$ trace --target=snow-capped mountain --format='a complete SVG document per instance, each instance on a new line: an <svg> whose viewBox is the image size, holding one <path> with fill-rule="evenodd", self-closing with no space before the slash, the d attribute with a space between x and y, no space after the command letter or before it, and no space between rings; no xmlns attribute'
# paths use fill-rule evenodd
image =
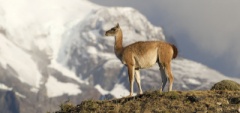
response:
<svg viewBox="0 0 240 113"><path fill-rule="evenodd" d="M123 31L124 38L123 40L124 46L137 41L154 40L165 40L162 28L154 26L141 14L137 10L127 7L114 7L110 8L96 5L85 0L54 0L44 1L38 0L34 1L28 0L10 0L6 1L0 0L0 90L14 92L19 102L19 111L26 113L30 113L34 112L39 113L53 110L57 108L59 104L69 99L75 103L78 103L83 100L92 98L99 99L101 95L105 95L110 94L116 97L120 97L128 95L128 79L126 69L115 56L113 51L114 37L103 37L104 31L119 23ZM182 58L178 58L172 62L173 73L175 78L173 90L180 90L209 89L212 84L224 79L231 79L218 72L198 63ZM142 86L144 91L160 88L161 77L157 65L155 67L141 71Z"/></svg>

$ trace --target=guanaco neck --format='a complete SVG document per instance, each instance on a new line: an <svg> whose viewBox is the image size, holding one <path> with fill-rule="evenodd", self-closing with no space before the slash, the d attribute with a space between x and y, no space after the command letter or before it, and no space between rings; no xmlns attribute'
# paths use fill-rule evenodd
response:
<svg viewBox="0 0 240 113"><path fill-rule="evenodd" d="M118 58L121 60L123 49L122 40L123 36L122 31L120 28L115 37L115 47L114 45L115 54L117 57Z"/></svg>

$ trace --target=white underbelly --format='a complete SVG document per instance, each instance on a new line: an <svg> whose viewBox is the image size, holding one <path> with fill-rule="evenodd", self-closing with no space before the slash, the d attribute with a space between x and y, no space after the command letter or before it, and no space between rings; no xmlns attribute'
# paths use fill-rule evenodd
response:
<svg viewBox="0 0 240 113"><path fill-rule="evenodd" d="M145 55L135 58L136 66L136 68L147 68L152 67L155 63L156 65L157 59L157 52L149 54L145 54Z"/></svg>

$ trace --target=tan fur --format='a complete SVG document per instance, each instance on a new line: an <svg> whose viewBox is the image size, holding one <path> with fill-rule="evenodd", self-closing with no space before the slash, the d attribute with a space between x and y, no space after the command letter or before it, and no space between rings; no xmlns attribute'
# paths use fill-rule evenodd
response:
<svg viewBox="0 0 240 113"><path fill-rule="evenodd" d="M132 96L133 92L133 88L134 76L136 72L136 79L138 86L140 95L141 93L142 95L142 91L140 83L140 78L139 69L148 68L152 66L157 63L159 64L160 69L162 77L162 89L160 90L163 90L166 84L168 78L170 84L169 85L168 91L172 90L173 79L174 80L171 70L171 60L177 56L177 48L173 45L166 42L160 41L142 41L134 43L125 47L122 46L122 31L118 23L116 26L107 31L105 35L108 36L115 36L115 44L114 48L116 56L121 60L123 64L125 64L128 68L129 79L130 85L130 95L128 96Z"/></svg>

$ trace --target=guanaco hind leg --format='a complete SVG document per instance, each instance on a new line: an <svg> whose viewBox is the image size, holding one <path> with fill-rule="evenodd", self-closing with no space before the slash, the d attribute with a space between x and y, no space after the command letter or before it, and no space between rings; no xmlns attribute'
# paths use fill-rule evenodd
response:
<svg viewBox="0 0 240 113"><path fill-rule="evenodd" d="M167 63L166 65L165 72L167 75L169 83L168 91L172 91L172 89L174 78L172 74L171 67L171 63Z"/></svg>
<svg viewBox="0 0 240 113"><path fill-rule="evenodd" d="M159 60L158 62L158 66L159 64L162 80L162 85L160 90L162 90L163 91L167 82L168 79L169 83L168 91L172 91L172 87L174 79L172 74L171 67L171 62L165 63L161 63Z"/></svg>
<svg viewBox="0 0 240 113"><path fill-rule="evenodd" d="M167 82L167 75L165 71L165 66L164 68L161 64L160 66L160 69L162 82L162 85L160 90L163 91Z"/></svg>
<svg viewBox="0 0 240 113"><path fill-rule="evenodd" d="M137 68L135 71L135 77L138 87L139 91L139 95L140 94L144 93L142 92L141 83L140 72Z"/></svg>

